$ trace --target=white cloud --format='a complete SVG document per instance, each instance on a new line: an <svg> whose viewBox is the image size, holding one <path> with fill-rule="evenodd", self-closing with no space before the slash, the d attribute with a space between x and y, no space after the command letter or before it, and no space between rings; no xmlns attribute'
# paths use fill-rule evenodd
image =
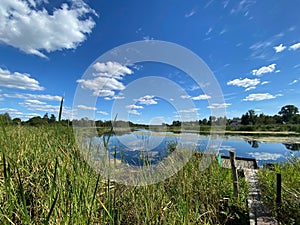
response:
<svg viewBox="0 0 300 225"><path fill-rule="evenodd" d="M96 12L81 0L72 0L70 5L63 3L60 8L55 8L52 12L48 12L46 8L39 10L35 8L37 1L27 0L29 1L19 0L10 1L8 0L2 0L0 3L0 41L6 44L19 49L26 53L37 55L41 57L46 57L42 51L51 52L64 49L76 49L78 45L86 40L86 35L91 33L95 23L89 14L93 14L97 16Z"/></svg>
<svg viewBox="0 0 300 225"><path fill-rule="evenodd" d="M263 85L270 83L270 81L264 81L260 84Z"/></svg>
<svg viewBox="0 0 300 225"><path fill-rule="evenodd" d="M132 70L127 67L122 65L117 62L113 62L109 61L106 63L102 63L98 62L93 65L93 68L98 72L93 75L95 76L108 77L112 77L117 79L121 79L121 77L126 75L127 74L132 74L133 72Z"/></svg>
<svg viewBox="0 0 300 225"><path fill-rule="evenodd" d="M206 33L206 35L209 35L212 31L213 30L211 26Z"/></svg>
<svg viewBox="0 0 300 225"><path fill-rule="evenodd" d="M261 68L252 70L252 74L257 76L261 76L261 75L266 73L270 73L274 72L275 68L276 68L276 64L271 64L268 66L262 66Z"/></svg>
<svg viewBox="0 0 300 225"><path fill-rule="evenodd" d="M118 91L126 89L124 85L121 81L126 74L132 74L133 72L132 70L127 67L116 62L112 62L110 61L106 63L102 63L96 62L93 66L96 72L92 75L96 78L90 79L80 79L76 81L80 84L82 88L85 88L93 91L93 95L101 97L109 97L105 99L107 100L111 100L115 95L115 91Z"/></svg>
<svg viewBox="0 0 300 225"><path fill-rule="evenodd" d="M212 109L226 108L232 104L228 103L213 103L210 105L206 107Z"/></svg>
<svg viewBox="0 0 300 225"><path fill-rule="evenodd" d="M155 97L151 95L148 95L144 96L136 100L139 104L148 105L153 105L159 103L153 98Z"/></svg>
<svg viewBox="0 0 300 225"><path fill-rule="evenodd" d="M45 88L40 86L38 81L30 77L30 75L25 73L24 74L17 72L12 73L8 70L3 70L5 69L0 68L0 86L7 88L19 89L24 90L45 90L43 89Z"/></svg>
<svg viewBox="0 0 300 225"><path fill-rule="evenodd" d="M197 11L195 10L197 9L192 9L192 10L186 13L185 16L187 18L188 18L194 15L194 13L195 15Z"/></svg>
<svg viewBox="0 0 300 225"><path fill-rule="evenodd" d="M7 112L8 113L13 112L17 112L19 111L13 108L0 108L0 112Z"/></svg>
<svg viewBox="0 0 300 225"><path fill-rule="evenodd" d="M231 0L226 0L224 1L223 2L223 6L225 9L228 5L230 1Z"/></svg>
<svg viewBox="0 0 300 225"><path fill-rule="evenodd" d="M252 52L249 58L256 59L270 60L270 58L274 58L274 53L270 47L273 46L281 40L284 35L282 32L271 37L266 40L260 41L250 46L250 49Z"/></svg>
<svg viewBox="0 0 300 225"><path fill-rule="evenodd" d="M227 32L227 29L225 28L221 30L219 34L220 35L222 35Z"/></svg>
<svg viewBox="0 0 300 225"><path fill-rule="evenodd" d="M94 111L98 109L96 107L92 107L84 105L78 105L77 108L84 110L87 110Z"/></svg>
<svg viewBox="0 0 300 225"><path fill-rule="evenodd" d="M248 15L249 13L249 11L256 2L257 1L251 0L242 0L237 2L239 3L235 6L237 7L232 8L231 12L229 13L233 14L236 14L241 13L245 15Z"/></svg>
<svg viewBox="0 0 300 225"><path fill-rule="evenodd" d="M241 79L235 79L228 82L227 81L227 85L231 85L240 87L247 88L244 90L248 91L252 89L255 89L256 87L260 82L260 80L256 78L255 79L251 79L247 78L243 79L239 78Z"/></svg>
<svg viewBox="0 0 300 225"><path fill-rule="evenodd" d="M187 95L181 95L180 97L183 99L188 99L192 97L188 95Z"/></svg>
<svg viewBox="0 0 300 225"><path fill-rule="evenodd" d="M128 113L131 114L136 115L140 115L141 113L134 109L130 110L128 110Z"/></svg>
<svg viewBox="0 0 300 225"><path fill-rule="evenodd" d="M206 100L211 98L211 96L204 94L190 98L193 100Z"/></svg>
<svg viewBox="0 0 300 225"><path fill-rule="evenodd" d="M273 99L277 97L269 93L258 93L256 94L251 94L247 96L245 96L247 97L242 100L244 101L260 101L269 99Z"/></svg>
<svg viewBox="0 0 300 225"><path fill-rule="evenodd" d="M299 79L296 79L294 80L287 85L292 85L298 83L299 81Z"/></svg>
<svg viewBox="0 0 300 225"><path fill-rule="evenodd" d="M58 114L60 109L60 105L59 104L55 105L45 104L34 104L31 102L27 100L18 104L20 105L27 109L27 110L34 111L34 112L39 111L45 113L49 113L57 115ZM71 107L64 106L62 112L63 117L66 118L71 118L72 116L72 110L69 108Z"/></svg>
<svg viewBox="0 0 300 225"><path fill-rule="evenodd" d="M31 118L35 116L40 116L39 114L35 113L27 113L21 112L16 109L12 108L0 108L0 113L2 112L6 113L7 111L11 117L12 118L19 118L23 120Z"/></svg>
<svg viewBox="0 0 300 225"><path fill-rule="evenodd" d="M2 94L3 97L9 98L26 99L35 99L51 101L61 101L62 96L56 96L41 94L21 94L18 93L14 94Z"/></svg>
<svg viewBox="0 0 300 225"><path fill-rule="evenodd" d="M129 109L142 109L145 107L141 106L140 106L133 104L129 105L127 105L126 108Z"/></svg>
<svg viewBox="0 0 300 225"><path fill-rule="evenodd" d="M133 104L129 105L126 106L127 111L129 114L140 115L140 112L137 111L137 109L142 109L145 107Z"/></svg>
<svg viewBox="0 0 300 225"><path fill-rule="evenodd" d="M116 95L112 96L108 97L108 96L103 99L106 100L108 101L109 100L116 100L123 99L126 97L122 95Z"/></svg>
<svg viewBox="0 0 300 225"><path fill-rule="evenodd" d="M282 157L285 157L281 154L276 153L260 152L249 152L248 154L252 157L253 157L257 160L276 160Z"/></svg>
<svg viewBox="0 0 300 225"><path fill-rule="evenodd" d="M107 112L103 111L97 111L97 113L104 115L109 115Z"/></svg>
<svg viewBox="0 0 300 225"><path fill-rule="evenodd" d="M200 109L198 108L192 108L188 109L185 109L176 111L179 113L193 113L198 111Z"/></svg>
<svg viewBox="0 0 300 225"><path fill-rule="evenodd" d="M277 52L275 53L279 53L285 50L286 48L287 47L282 44L281 44L277 46L274 46L273 49Z"/></svg>
<svg viewBox="0 0 300 225"><path fill-rule="evenodd" d="M34 99L28 99L24 101L28 103L31 104L43 105L47 103Z"/></svg>
<svg viewBox="0 0 300 225"><path fill-rule="evenodd" d="M290 50L296 50L300 48L300 42L298 43L296 43L290 46L289 49Z"/></svg>

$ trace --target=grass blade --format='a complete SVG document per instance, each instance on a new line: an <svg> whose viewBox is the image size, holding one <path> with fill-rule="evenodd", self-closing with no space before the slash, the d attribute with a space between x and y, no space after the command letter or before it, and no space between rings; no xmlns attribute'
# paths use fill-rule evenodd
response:
<svg viewBox="0 0 300 225"><path fill-rule="evenodd" d="M44 223L45 224L49 224L49 222L50 218L55 206L59 195L57 194L59 193L57 193L52 204L49 212Z"/></svg>

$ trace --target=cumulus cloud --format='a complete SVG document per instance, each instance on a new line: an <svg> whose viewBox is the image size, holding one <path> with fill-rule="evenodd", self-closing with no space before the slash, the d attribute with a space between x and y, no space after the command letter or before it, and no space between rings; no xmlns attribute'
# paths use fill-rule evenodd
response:
<svg viewBox="0 0 300 225"><path fill-rule="evenodd" d="M132 70L125 66L124 66L117 62L113 62L109 61L106 63L102 63L98 62L93 65L93 67L96 71L97 72L93 75L95 76L108 77L112 77L118 79L120 79L127 74L132 74L133 72Z"/></svg>
<svg viewBox="0 0 300 225"><path fill-rule="evenodd" d="M226 108L232 104L228 103L212 103L211 105L207 106L207 108L212 109Z"/></svg>
<svg viewBox="0 0 300 225"><path fill-rule="evenodd" d="M97 113L104 115L108 115L110 114L104 111L97 111Z"/></svg>
<svg viewBox="0 0 300 225"><path fill-rule="evenodd" d="M62 96L56 96L45 94L23 94L17 93L15 94L4 94L0 95L6 98L10 98L25 99L36 99L40 100L55 101L61 101Z"/></svg>
<svg viewBox="0 0 300 225"><path fill-rule="evenodd" d="M84 105L78 105L77 108L84 110L87 110L94 111L98 109L96 107L92 107Z"/></svg>
<svg viewBox="0 0 300 225"><path fill-rule="evenodd" d="M27 109L28 110L36 112L39 111L43 113L45 113L58 114L60 109L60 105L59 104L55 105L47 104L41 104L39 103L35 104L31 101L26 100L23 102L19 103L19 105ZM71 118L72 112L73 111L69 108L71 107L64 106L62 111L63 117L67 118Z"/></svg>
<svg viewBox="0 0 300 225"><path fill-rule="evenodd" d="M262 66L261 68L252 70L252 74L258 76L260 76L266 73L271 73L275 71L276 65L277 64L271 64L268 66Z"/></svg>
<svg viewBox="0 0 300 225"><path fill-rule="evenodd" d="M40 116L39 114L35 113L28 113L20 112L19 110L12 108L0 108L0 113L7 113L5 112L9 113L9 115L13 118L19 118L24 120L27 119L31 118L35 116Z"/></svg>
<svg viewBox="0 0 300 225"><path fill-rule="evenodd" d="M93 91L93 95L101 97L109 97L110 100L115 95L115 91L125 90L124 84L121 81L125 75L129 74L133 74L133 71L126 66L122 65L117 62L112 62L110 61L106 63L100 63L98 62L93 65L94 70L93 77L95 78L89 79L80 79L76 81L81 85L82 88L86 88Z"/></svg>
<svg viewBox="0 0 300 225"><path fill-rule="evenodd" d="M86 40L86 35L91 33L95 23L93 19L89 15L93 14L97 16L96 12L81 0L72 0L70 5L63 3L60 8L57 8L50 12L44 7L40 10L36 8L37 4L49 2L44 0L40 1L27 0L17 0L11 1L5 0L0 2L0 41L6 44L17 48L26 53L37 55L41 57L47 57L43 52L51 52L64 49L76 49L79 44Z"/></svg>
<svg viewBox="0 0 300 225"><path fill-rule="evenodd" d="M246 91L248 91L252 89L255 89L256 87L260 82L260 80L256 78L255 79L251 79L247 78L243 79L239 78L241 79L235 79L228 82L227 81L227 85L231 85L245 88Z"/></svg>
<svg viewBox="0 0 300 225"><path fill-rule="evenodd" d="M19 111L13 108L0 108L0 112L2 113L3 112L11 113L9 112L15 112Z"/></svg>
<svg viewBox="0 0 300 225"><path fill-rule="evenodd" d="M129 109L142 109L145 107L141 106L140 106L133 104L129 105L127 105L126 108Z"/></svg>
<svg viewBox="0 0 300 225"><path fill-rule="evenodd" d="M300 42L298 43L296 43L290 46L289 49L290 50L296 50L300 48Z"/></svg>
<svg viewBox="0 0 300 225"><path fill-rule="evenodd" d="M31 104L43 105L47 103L34 99L28 99L24 101L28 103Z"/></svg>
<svg viewBox="0 0 300 225"><path fill-rule="evenodd" d="M8 70L7 70L0 68L0 85L1 87L17 89L26 90L44 90L44 87L41 87L38 81L33 78L31 78L29 74L16 72L12 73Z"/></svg>
<svg viewBox="0 0 300 225"><path fill-rule="evenodd" d="M148 95L144 96L136 100L139 104L148 105L153 105L159 103L153 98L155 97L151 95Z"/></svg>
<svg viewBox="0 0 300 225"><path fill-rule="evenodd" d="M211 98L211 96L204 94L203 94L190 98L193 100L206 100Z"/></svg>
<svg viewBox="0 0 300 225"><path fill-rule="evenodd" d="M282 44L281 44L277 46L274 46L273 49L277 52L275 53L279 53L285 50L286 48L287 47Z"/></svg>
<svg viewBox="0 0 300 225"><path fill-rule="evenodd" d="M247 96L242 100L245 101L260 101L264 100L273 99L277 97L269 93L258 93L256 94L251 94Z"/></svg>
<svg viewBox="0 0 300 225"><path fill-rule="evenodd" d="M137 111L137 109L142 109L145 107L133 104L129 105L126 106L127 111L129 114L140 115L140 112Z"/></svg>
<svg viewBox="0 0 300 225"><path fill-rule="evenodd" d="M131 114L136 115L140 115L141 113L134 109L128 110L128 113Z"/></svg>

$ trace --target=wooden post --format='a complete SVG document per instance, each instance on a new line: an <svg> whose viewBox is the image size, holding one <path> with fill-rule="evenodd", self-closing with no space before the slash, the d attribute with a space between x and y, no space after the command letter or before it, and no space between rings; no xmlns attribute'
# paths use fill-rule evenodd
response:
<svg viewBox="0 0 300 225"><path fill-rule="evenodd" d="M237 170L235 164L235 152L233 151L229 151L230 155L230 160L231 164L232 174L233 183L234 193L235 197L238 197L239 196L238 189L238 175Z"/></svg>
<svg viewBox="0 0 300 225"><path fill-rule="evenodd" d="M276 175L276 182L277 180L276 185L276 203L278 207L281 205L281 175L282 174L278 173Z"/></svg>

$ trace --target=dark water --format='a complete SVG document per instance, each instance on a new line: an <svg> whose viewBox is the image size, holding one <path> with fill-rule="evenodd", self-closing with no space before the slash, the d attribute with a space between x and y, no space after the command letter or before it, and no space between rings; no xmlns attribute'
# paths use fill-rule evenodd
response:
<svg viewBox="0 0 300 225"><path fill-rule="evenodd" d="M192 150L207 152L208 151L219 152L220 154L227 155L229 150L234 150L237 156L251 158L255 158L260 166L266 163L283 162L293 157L300 157L300 144L290 144L252 141L248 141L240 136L226 136L222 138L195 134L186 134L158 133L141 130L133 133L110 137L108 148L111 153L115 154L116 158L127 162L133 165L141 165L145 160L153 164L157 163L170 154L170 150L174 149L177 147L183 147Z"/></svg>

